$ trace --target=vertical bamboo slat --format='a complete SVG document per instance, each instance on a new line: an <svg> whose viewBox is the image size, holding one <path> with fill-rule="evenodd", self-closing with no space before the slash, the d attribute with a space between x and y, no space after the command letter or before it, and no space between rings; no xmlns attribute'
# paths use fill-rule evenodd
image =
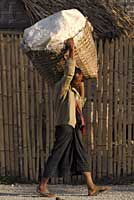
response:
<svg viewBox="0 0 134 200"><path fill-rule="evenodd" d="M8 131L10 131L9 138L9 144L10 160L10 172L13 177L14 173L15 166L14 159L14 151L13 134L13 106L12 108L13 103L13 99L12 82L12 74L11 59L12 59L11 54L11 36L7 35L7 66L8 70L7 77L7 84L8 100L8 110L9 112L8 117L8 121L9 127Z"/></svg>
<svg viewBox="0 0 134 200"><path fill-rule="evenodd" d="M109 105L108 122L108 174L109 176L113 176L113 153L112 155L113 149L113 73L114 57L114 42L112 39L110 46L110 56L109 73Z"/></svg>
<svg viewBox="0 0 134 200"><path fill-rule="evenodd" d="M49 95L48 99L49 97L49 126L50 124L49 131L49 142L50 140L49 145L50 143L49 147L49 151L50 153L53 147L54 138L53 137L54 135L53 130L54 132L53 125L54 125L53 118L53 113L54 115L53 110L53 97L52 88L48 86L49 92L48 96ZM55 178L52 177L51 179L51 183L54 184L55 182ZM57 181L58 183L58 180Z"/></svg>
<svg viewBox="0 0 134 200"><path fill-rule="evenodd" d="M50 129L49 124L49 106L48 108L49 102L49 97L48 90L48 86L46 82L44 82L44 88L45 102L45 114L46 114L45 118L45 122L46 128L45 135L46 143L45 148L45 152L46 156L45 159L46 161L49 155L49 127Z"/></svg>
<svg viewBox="0 0 134 200"><path fill-rule="evenodd" d="M26 103L25 92L26 94L25 87L26 89L25 80L25 73L24 58L21 48L20 51L20 76L21 98L21 110L22 122L21 120L22 126L22 131L23 147L23 157L24 173L24 178L28 178L28 160L27 143L27 135L26 132L27 134L26 126L27 128L26 119ZM21 43L22 38L20 35L20 41Z"/></svg>
<svg viewBox="0 0 134 200"><path fill-rule="evenodd" d="M35 75L32 64L30 63L28 64L30 65L29 72L29 79L30 91L29 89L30 97L30 101L29 99L30 106L29 110L30 114L30 125L31 141L32 145L31 146L32 150L31 148L32 154L32 162L33 176L34 181L35 179L35 172L36 174L35 170L36 172L35 167L35 143L36 145L35 136L35 114L34 110L35 112L34 103L35 97L34 92L35 94L34 87L34 73Z"/></svg>
<svg viewBox="0 0 134 200"><path fill-rule="evenodd" d="M95 179L97 175L97 169L96 171L97 167L97 139L98 141L97 132L98 125L97 118L97 81L95 78L94 83L94 91L91 87L91 89L93 93L92 96L93 94L92 106L93 106L92 110L93 114L93 127L94 143L94 148L93 159L92 164L93 162L93 179ZM97 44L95 40L96 49L97 48Z"/></svg>
<svg viewBox="0 0 134 200"><path fill-rule="evenodd" d="M15 147L15 151L17 151L16 158L16 162L17 166L16 171L16 175L19 176L19 174L20 168L19 170L20 165L19 160L20 162L19 147L19 140L21 136L20 131L21 130L20 123L20 109L19 105L20 100L19 97L20 99L19 86L19 51L18 51L20 47L20 44L18 39L18 35L14 35L14 43L15 43L12 47L12 49L14 45L14 49L15 57L14 55L15 62L14 60L15 66L14 72L15 78L15 92L14 96L16 96L15 99L16 105L15 110L16 108L16 112L15 133L14 137Z"/></svg>
<svg viewBox="0 0 134 200"><path fill-rule="evenodd" d="M41 175L43 174L44 166L44 153L43 144L42 129L42 107L43 109L42 102L42 79L39 75L39 139L40 153L40 161Z"/></svg>
<svg viewBox="0 0 134 200"><path fill-rule="evenodd" d="M126 144L126 140L127 122L128 124L127 119L127 114L126 116L127 108L127 77L128 61L128 40L127 38L123 38L124 40L123 39L124 49L124 63L123 67L122 65L124 74L123 81L123 93L124 91L123 99L124 103L123 108L124 106L123 119L123 139L122 137L123 141L123 147L122 151L123 155L123 175L126 176L126 169L127 165L126 160L126 155L127 151Z"/></svg>
<svg viewBox="0 0 134 200"><path fill-rule="evenodd" d="M6 61L7 61L5 53L7 49L5 48L7 48L6 43L6 37L3 36L5 35L1 35L1 52L2 58L1 56L2 62L2 84L3 100L3 110L4 126L4 139L5 147L6 167L6 174L8 175L10 171L10 165L9 148L9 142L8 137L9 139L8 118L8 106L7 89L7 70Z"/></svg>
<svg viewBox="0 0 134 200"><path fill-rule="evenodd" d="M28 167L29 177L32 181L33 179L33 172L32 168L33 170L32 161L32 155L31 151L32 153L31 148L32 146L30 134L30 128L29 123L30 119L29 114L29 89L28 91L29 85L29 70L27 57L24 57L25 73L25 96L26 106L25 104L26 108L26 128L27 132L26 130L27 138L27 145L28 161Z"/></svg>
<svg viewBox="0 0 134 200"><path fill-rule="evenodd" d="M132 143L131 145L132 139L132 44L130 40L129 45L129 60L128 75L128 165L127 174L130 175L132 171L132 146L131 148Z"/></svg>
<svg viewBox="0 0 134 200"><path fill-rule="evenodd" d="M16 49L15 47L16 51L16 91L17 97L16 101L17 105L17 125L18 141L18 154L19 170L19 174L22 178L23 176L23 151L22 136L21 115L21 100L20 83L20 57L19 53L20 43L19 37L20 35L21 34L15 36L16 45Z"/></svg>
<svg viewBox="0 0 134 200"><path fill-rule="evenodd" d="M132 72L132 80L130 89L132 93L131 96L131 115L132 113L131 120L131 126L132 130L131 128L132 134L132 139L134 140L133 136L134 126L133 122L134 120L134 84L133 86L134 77L133 79L134 75L133 69L134 63L133 65L134 61L134 39L132 40L133 41L129 40L129 44L131 42L132 44L131 43L132 47L131 46L132 50L132 57L130 57L132 64L131 62L132 67L131 71L132 70L131 74ZM134 172L134 155L133 157L134 153L134 142L132 145L132 151L133 149L132 155L133 153L132 158L133 156L132 163L132 167L133 165L132 170L132 175ZM128 82L128 86L130 83L131 82Z"/></svg>
<svg viewBox="0 0 134 200"><path fill-rule="evenodd" d="M39 142L39 135L38 137L39 131L39 123L40 125L39 118L39 78L38 80L39 76L37 72L38 71L35 71L35 90L36 102L36 106L35 104L36 108L36 180L38 180L39 172L39 156L40 158L39 152L40 154L39 149L40 151Z"/></svg>
<svg viewBox="0 0 134 200"><path fill-rule="evenodd" d="M103 85L102 78L103 62L103 45L102 40L99 41L98 54L98 63L99 67L98 74L98 84L97 99L98 103L97 107L98 111L98 127L97 131L98 129L97 136L98 134L97 139L98 137L97 144L97 148L96 146L97 150L97 177L100 179L102 176L102 151L101 147L102 143L102 95Z"/></svg>
<svg viewBox="0 0 134 200"><path fill-rule="evenodd" d="M103 150L103 171L102 169L103 176L106 176L107 174L107 146L108 133L107 126L107 100L108 84L108 74L109 58L109 42L106 38L106 40L104 44L104 58L103 75L103 133L102 137L104 149Z"/></svg>
<svg viewBox="0 0 134 200"><path fill-rule="evenodd" d="M123 160L122 155L122 133L123 129L122 131L123 119L123 39L124 38L120 37L119 42L119 49L120 47L119 55L119 112L118 127L118 162L117 175L119 178L121 174L121 170L122 158Z"/></svg>
<svg viewBox="0 0 134 200"><path fill-rule="evenodd" d="M19 171L18 166L18 137L17 133L18 135L17 122L17 91L16 74L16 44L15 35L12 35L11 51L12 61L11 59L12 67L12 73L13 89L13 129L14 145L14 160L15 164L16 168L15 166L15 170L14 172L17 177Z"/></svg>
<svg viewBox="0 0 134 200"><path fill-rule="evenodd" d="M114 83L113 87L114 91L113 97L114 99L113 98L114 106L114 116L113 121L114 119L113 131L114 149L114 157L113 159L114 175L116 178L117 172L117 129L118 117L119 113L118 104L118 84L119 86L118 81L118 71L119 57L118 53L119 49L119 43L118 39L115 39L115 59L114 74L114 81L113 79Z"/></svg>
<svg viewBox="0 0 134 200"><path fill-rule="evenodd" d="M2 67L0 69L0 139L1 137L0 144L0 157L1 161L0 162L1 166L0 171L1 176L3 176L6 174L6 170L5 159L6 161L5 152L4 137L4 126L3 111L3 107L2 94L3 96L2 87ZM0 33L0 57L1 59L2 57L2 45L1 47L2 41L2 36ZM1 66L2 66L1 60L0 58L0 62Z"/></svg>
<svg viewBox="0 0 134 200"><path fill-rule="evenodd" d="M93 162L93 176L94 180L97 174L96 173L96 169L97 165L96 166L97 156L97 139L98 141L97 132L97 124L98 126L96 119L97 121L97 101L96 96L97 98L97 93L96 88L97 90L96 86L96 82L95 80L95 85L93 97L93 127L94 141L94 147Z"/></svg>

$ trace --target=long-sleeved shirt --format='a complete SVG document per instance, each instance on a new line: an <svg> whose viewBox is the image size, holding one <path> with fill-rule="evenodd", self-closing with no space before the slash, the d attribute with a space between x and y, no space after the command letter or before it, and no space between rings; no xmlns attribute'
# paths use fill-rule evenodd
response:
<svg viewBox="0 0 134 200"><path fill-rule="evenodd" d="M81 109L81 112L85 101L80 95L75 88L72 88L70 84L73 78L75 71L75 61L70 58L66 63L64 70L64 75L62 79L56 84L55 89L54 96L54 100L56 119L56 125L70 125L75 128L76 122L76 98L80 109Z"/></svg>

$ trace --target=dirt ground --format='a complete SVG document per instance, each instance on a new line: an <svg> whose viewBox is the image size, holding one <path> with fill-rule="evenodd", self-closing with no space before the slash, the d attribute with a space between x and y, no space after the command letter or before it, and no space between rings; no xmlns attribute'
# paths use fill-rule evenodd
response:
<svg viewBox="0 0 134 200"><path fill-rule="evenodd" d="M58 194L58 195L61 199L68 200L89 200L87 199L96 200L134 200L134 184L130 184L132 185L115 185L111 186L111 190L99 194L99 195L92 197L88 197L87 194L87 190L86 185L80 185L74 186L68 185L49 185L49 190L54 193ZM53 200L56 198L50 198L40 197L38 193L36 191L37 185L35 184L21 184L3 185L1 183L0 188L0 199L5 200L9 200L7 199L14 200L16 199L21 200L35 200L44 199L48 200L49 199Z"/></svg>

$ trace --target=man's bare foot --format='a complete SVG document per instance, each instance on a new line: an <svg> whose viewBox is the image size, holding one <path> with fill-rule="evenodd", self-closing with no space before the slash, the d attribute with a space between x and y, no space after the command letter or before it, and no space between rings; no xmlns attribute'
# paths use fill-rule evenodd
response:
<svg viewBox="0 0 134 200"><path fill-rule="evenodd" d="M97 194L111 189L110 187L104 186L95 186L95 188L91 190L88 191L88 196L96 196Z"/></svg>
<svg viewBox="0 0 134 200"><path fill-rule="evenodd" d="M57 195L49 192L49 191L47 187L43 185L39 185L37 188L37 192L41 195L39 196L51 198L53 197L57 197Z"/></svg>
<svg viewBox="0 0 134 200"><path fill-rule="evenodd" d="M56 198L57 196L58 195L48 192L49 193L40 192L39 193L41 197Z"/></svg>
<svg viewBox="0 0 134 200"><path fill-rule="evenodd" d="M37 190L41 192L45 192L48 193L49 192L47 186L40 184L37 188Z"/></svg>

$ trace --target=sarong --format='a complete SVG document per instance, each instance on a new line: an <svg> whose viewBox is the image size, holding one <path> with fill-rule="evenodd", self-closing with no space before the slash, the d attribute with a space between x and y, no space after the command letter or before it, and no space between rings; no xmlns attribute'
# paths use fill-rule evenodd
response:
<svg viewBox="0 0 134 200"><path fill-rule="evenodd" d="M76 124L76 128L71 127L73 126L67 125L62 125L60 126L56 126L55 136L55 140L53 148L49 157L48 158L47 162L45 164L44 170L43 177L62 177L76 175L81 175L83 171L84 172L89 172L91 171L89 165L89 157L85 149L82 139L82 135L81 131L77 125Z"/></svg>

